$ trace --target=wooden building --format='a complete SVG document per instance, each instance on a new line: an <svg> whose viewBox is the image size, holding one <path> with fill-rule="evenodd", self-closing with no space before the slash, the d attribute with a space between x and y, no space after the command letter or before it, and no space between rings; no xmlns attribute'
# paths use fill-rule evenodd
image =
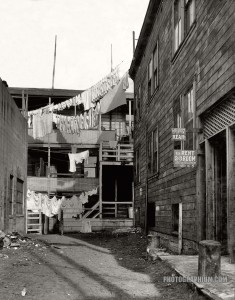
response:
<svg viewBox="0 0 235 300"><path fill-rule="evenodd" d="M135 86L135 122L134 139L135 161L135 222L159 236L161 243L173 251L191 253L197 251L199 241L209 239L221 241L224 254L229 253L234 262L235 232L235 193L234 189L235 171L235 135L234 131L235 117L235 65L234 36L235 4L233 0L224 1L182 0L169 1L150 0L129 72ZM181 128L186 131L186 140L183 135L173 138L172 128Z"/></svg>
<svg viewBox="0 0 235 300"><path fill-rule="evenodd" d="M15 103L8 91L8 88L6 82L0 79L0 167L1 171L0 180L0 229L6 233L16 231L24 233L25 227L25 217L26 205L25 200L27 180L27 123Z"/></svg>
<svg viewBox="0 0 235 300"><path fill-rule="evenodd" d="M80 231L85 221L89 221L93 230L101 230L133 226L133 220L127 210L133 207L133 148L131 124L133 117L131 110L133 106L133 93L126 92L124 101L126 104L120 105L116 103L111 110L106 104L105 112L99 115L99 124L94 128L81 129L78 134L64 131L54 127L51 133L39 138L34 138L32 125L28 129L28 168L27 185L29 190L59 198L63 197L70 198L75 195L78 197L83 193L97 189L97 193L88 197L89 201L85 204L83 213L78 216L73 208L63 208L64 232L73 232ZM79 90L42 89L16 88L12 87L8 89L25 116L30 111L44 107L50 102L56 105L75 97L83 92ZM89 160L78 164L75 172L69 172L69 158L68 153L78 153L89 150ZM64 109L59 113L71 117L84 112L83 104ZM54 227L54 221L50 220L49 228ZM109 96L108 100L113 101Z"/></svg>

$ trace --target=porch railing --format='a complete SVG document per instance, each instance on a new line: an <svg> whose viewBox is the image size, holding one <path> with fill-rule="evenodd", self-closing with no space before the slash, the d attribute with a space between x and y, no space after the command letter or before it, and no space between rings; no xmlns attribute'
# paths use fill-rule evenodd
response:
<svg viewBox="0 0 235 300"><path fill-rule="evenodd" d="M113 219L118 218L120 219L133 218L133 203L131 202L102 202L101 208L100 205L100 201L98 201L90 208L84 208L84 212L81 218L82 219L93 218L97 218L102 216L102 218L107 219Z"/></svg>
<svg viewBox="0 0 235 300"><path fill-rule="evenodd" d="M104 201L103 203L102 201L102 218L119 218L123 219L128 218L133 218L133 210L132 212L133 207L133 203L131 202L108 202Z"/></svg>
<svg viewBox="0 0 235 300"><path fill-rule="evenodd" d="M134 155L133 146L132 144L123 144L115 143L111 141L112 142L101 142L100 145L100 161L126 161L133 162Z"/></svg>

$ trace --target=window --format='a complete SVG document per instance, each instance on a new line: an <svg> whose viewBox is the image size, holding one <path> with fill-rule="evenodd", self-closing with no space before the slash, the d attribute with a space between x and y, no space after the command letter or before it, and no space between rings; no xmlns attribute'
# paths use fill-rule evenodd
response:
<svg viewBox="0 0 235 300"><path fill-rule="evenodd" d="M173 28L174 32L174 52L176 52L183 40L186 36L189 31L195 20L195 0L175 0L174 3L174 9L173 7L174 15L174 24Z"/></svg>
<svg viewBox="0 0 235 300"><path fill-rule="evenodd" d="M136 119L139 120L141 116L141 110L140 112L141 106L141 83L138 87L138 89L136 93L136 98L135 96L136 100Z"/></svg>
<svg viewBox="0 0 235 300"><path fill-rule="evenodd" d="M153 66L152 57L151 59L148 66L148 97L150 98L152 95L152 80Z"/></svg>
<svg viewBox="0 0 235 300"><path fill-rule="evenodd" d="M182 122L181 101L181 97L180 97L176 99L173 104L173 118L174 128L182 128ZM180 141L174 141L174 150L178 150L182 148L182 142Z"/></svg>
<svg viewBox="0 0 235 300"><path fill-rule="evenodd" d="M140 149L139 147L136 151L135 160L135 173L136 183L139 183L140 181L140 165L139 167L140 161Z"/></svg>
<svg viewBox="0 0 235 300"><path fill-rule="evenodd" d="M194 107L194 102L193 87L191 87L185 95L184 98L184 126L186 130L186 134L185 149L194 149L194 145L193 125Z"/></svg>
<svg viewBox="0 0 235 300"><path fill-rule="evenodd" d="M17 179L17 184L16 188L17 192L16 199L16 214L18 215L22 215L23 213L23 181L19 179Z"/></svg>
<svg viewBox="0 0 235 300"><path fill-rule="evenodd" d="M182 13L181 4L182 0L176 0L174 4L174 50L176 51L181 43L182 41Z"/></svg>
<svg viewBox="0 0 235 300"><path fill-rule="evenodd" d="M148 98L150 99L154 92L158 87L159 83L159 49L158 40L155 48L151 56L148 67Z"/></svg>
<svg viewBox="0 0 235 300"><path fill-rule="evenodd" d="M158 129L156 129L153 133L153 173L157 173L158 171L158 141L159 143L158 138Z"/></svg>
<svg viewBox="0 0 235 300"><path fill-rule="evenodd" d="M158 129L156 129L149 134L148 143L148 171L149 175L152 175L158 173L159 169L159 140Z"/></svg>
<svg viewBox="0 0 235 300"><path fill-rule="evenodd" d="M14 177L11 175L10 174L9 189L9 215L13 215L13 181Z"/></svg>
<svg viewBox="0 0 235 300"><path fill-rule="evenodd" d="M157 44L153 53L153 78L154 76L153 81L153 85L154 91L157 89L158 85L158 74L159 64L158 57L159 59L158 50L158 41Z"/></svg>
<svg viewBox="0 0 235 300"><path fill-rule="evenodd" d="M185 0L185 32L187 33L192 25L195 19L195 0Z"/></svg>
<svg viewBox="0 0 235 300"><path fill-rule="evenodd" d="M148 148L147 153L148 151L148 173L151 174L152 172L152 134L150 134L148 138L147 144Z"/></svg>
<svg viewBox="0 0 235 300"><path fill-rule="evenodd" d="M175 150L179 149L192 150L195 148L194 141L194 132L193 134L194 120L195 101L194 96L194 86L192 85L187 91L184 95L176 99L173 104L173 118L174 128L185 128L186 130L186 141L174 141L174 148Z"/></svg>
<svg viewBox="0 0 235 300"><path fill-rule="evenodd" d="M173 204L172 207L172 229L173 233L178 234L179 226L179 204L177 203L178 204Z"/></svg>

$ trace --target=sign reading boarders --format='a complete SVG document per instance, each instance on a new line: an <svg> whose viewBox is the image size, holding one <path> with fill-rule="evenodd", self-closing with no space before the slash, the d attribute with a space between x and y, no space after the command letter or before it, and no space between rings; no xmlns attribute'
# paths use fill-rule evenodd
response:
<svg viewBox="0 0 235 300"><path fill-rule="evenodd" d="M197 160L197 158L196 151L190 150L174 150L174 167L192 167L196 166Z"/></svg>
<svg viewBox="0 0 235 300"><path fill-rule="evenodd" d="M172 128L172 140L181 141L186 140L186 129L184 128Z"/></svg>

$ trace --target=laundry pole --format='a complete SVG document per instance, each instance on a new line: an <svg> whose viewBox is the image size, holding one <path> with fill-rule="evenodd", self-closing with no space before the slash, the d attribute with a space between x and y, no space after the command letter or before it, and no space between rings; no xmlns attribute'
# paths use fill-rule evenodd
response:
<svg viewBox="0 0 235 300"><path fill-rule="evenodd" d="M50 134L48 134L48 160L47 177L47 189L48 199L50 196L50 165L51 157L50 140ZM48 234L49 230L49 217L45 215L44 216L44 234ZM51 97L49 97L49 106L51 103Z"/></svg>
<svg viewBox="0 0 235 300"><path fill-rule="evenodd" d="M48 171L47 178L48 176L47 183L47 189L48 199L50 196L50 179L51 161L51 157L50 140L50 134L48 134ZM52 93L50 94L53 94L54 84L55 72L56 56L56 52L57 36L55 36L55 40L54 55L53 69L52 80ZM45 214L44 217L44 234L48 234L49 230L49 216L48 218ZM49 107L51 104L51 97L49 97Z"/></svg>

